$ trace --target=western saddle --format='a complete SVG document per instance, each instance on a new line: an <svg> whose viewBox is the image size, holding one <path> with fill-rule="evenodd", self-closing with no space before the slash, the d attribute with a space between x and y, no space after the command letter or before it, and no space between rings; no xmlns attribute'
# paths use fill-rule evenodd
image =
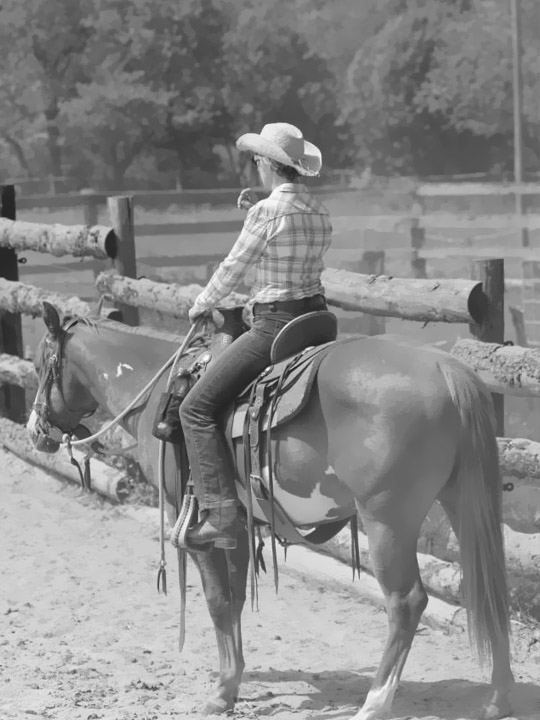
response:
<svg viewBox="0 0 540 720"><path fill-rule="evenodd" d="M297 543L318 544L328 541L350 522L354 537L356 529L356 515L354 511L346 518L322 523L305 535L292 523L285 510L274 498L274 465L272 457L271 430L286 424L301 412L306 405L321 362L335 342L349 342L345 340L337 341L337 318L332 312L316 311L297 317L284 326L274 340L271 350L271 363L254 381L249 384L230 407L224 409L222 423L226 440L237 469L237 484L240 498L245 507L250 538L250 556L257 570L260 563L264 568L261 553L264 544L259 530L259 548L255 550L254 526L270 525L276 583L277 574L275 540L285 547ZM233 310L221 310L218 316L221 325L212 338L210 349L200 353L187 372L184 368L181 376L185 378L187 373L195 379L204 372L214 356L230 344L238 335L238 329L241 325L241 307ZM171 537L173 544L183 548L185 534L192 521L195 507L190 482L182 477L182 506ZM169 433L168 441L177 443L182 434L178 423L179 432ZM267 477L262 472L262 462L266 465ZM357 559L353 556L353 562L358 570ZM184 383L185 395L190 386Z"/></svg>

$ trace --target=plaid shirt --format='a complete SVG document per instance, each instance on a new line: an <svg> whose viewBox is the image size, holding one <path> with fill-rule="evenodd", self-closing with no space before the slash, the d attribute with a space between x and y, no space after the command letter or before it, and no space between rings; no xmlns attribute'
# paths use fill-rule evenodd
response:
<svg viewBox="0 0 540 720"><path fill-rule="evenodd" d="M323 257L330 245L332 237L332 227L328 211L322 203L312 196L302 183L284 183L273 190L269 197L258 202L248 211L243 228L232 249L216 270L206 286L196 299L194 308L203 311L215 308L223 298L235 289L251 267L255 268L255 277L251 287L249 304L299 299L325 292L320 278L324 267Z"/></svg>

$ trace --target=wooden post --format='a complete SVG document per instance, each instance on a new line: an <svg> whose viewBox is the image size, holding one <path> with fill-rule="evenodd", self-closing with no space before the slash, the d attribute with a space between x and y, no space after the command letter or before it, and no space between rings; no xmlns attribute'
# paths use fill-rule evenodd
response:
<svg viewBox="0 0 540 720"><path fill-rule="evenodd" d="M426 278L426 259L419 257L419 250L425 245L425 228L420 225L420 219L414 218L412 221L410 229L411 249L411 273L413 278Z"/></svg>
<svg viewBox="0 0 540 720"><path fill-rule="evenodd" d="M118 196L108 198L108 206L111 224L118 238L118 253L114 262L116 270L119 275L137 279L133 211L133 196ZM139 308L119 303L117 306L122 315L122 321L127 324L133 326L139 325Z"/></svg>
<svg viewBox="0 0 540 720"><path fill-rule="evenodd" d="M520 0L511 0L512 57L513 83L513 119L514 125L513 129L514 147L514 180L517 186L523 182L523 152L524 148L523 137L523 91L522 66L521 13ZM530 243L528 230L524 223L524 197L518 190L515 194L515 208L516 216L521 222L520 234L522 247L528 247Z"/></svg>
<svg viewBox="0 0 540 720"><path fill-rule="evenodd" d="M516 335L517 344L522 347L528 347L527 335L526 331L524 315L524 311L520 308L513 306L509 306L509 310ZM535 411L535 399L532 397L526 397L529 412L532 413Z"/></svg>
<svg viewBox="0 0 540 720"><path fill-rule="evenodd" d="M481 281L483 285L483 290L486 300L486 310L484 318L481 323L470 325L471 334L480 341L502 344L505 340L504 333L504 259L489 259L487 260L476 260L471 263L471 279ZM492 394L493 399L497 426L497 436L504 437L504 396L500 394Z"/></svg>
<svg viewBox="0 0 540 720"><path fill-rule="evenodd" d="M509 306L509 310L516 335L517 344L523 347L528 347L527 335L525 330L524 313L521 308L514 306Z"/></svg>
<svg viewBox="0 0 540 720"><path fill-rule="evenodd" d="M98 204L94 195L85 196L85 203L83 208L84 216L84 224L89 227L98 225L99 217ZM106 260L92 259L92 269L95 280L101 272L105 272L111 265L110 261Z"/></svg>
<svg viewBox="0 0 540 720"><path fill-rule="evenodd" d="M522 276L524 280L522 288L523 318L528 344L533 347L540 347L540 262L533 260L527 260L522 262Z"/></svg>
<svg viewBox="0 0 540 720"><path fill-rule="evenodd" d="M93 196L85 196L84 215L84 224L88 226L94 226L98 224L98 206L96 200Z"/></svg>
<svg viewBox="0 0 540 720"><path fill-rule="evenodd" d="M383 275L385 270L385 250L365 250L358 267L358 272L369 275ZM372 315L366 315L366 327L364 331L367 335L377 335L385 333L385 318Z"/></svg>
<svg viewBox="0 0 540 720"><path fill-rule="evenodd" d="M24 352L21 318L20 314L0 311L0 351L23 358ZM0 388L0 412L11 420L19 423L24 422L26 413L25 393L23 388L13 385L7 385ZM0 277L4 278L9 281L18 281L19 277L18 270L18 258L14 249L0 247ZM1 216L10 220L16 220L15 186L11 185L1 186Z"/></svg>

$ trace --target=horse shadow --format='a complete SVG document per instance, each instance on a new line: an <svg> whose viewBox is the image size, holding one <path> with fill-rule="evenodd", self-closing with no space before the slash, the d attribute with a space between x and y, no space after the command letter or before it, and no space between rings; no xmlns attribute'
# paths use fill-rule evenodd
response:
<svg viewBox="0 0 540 720"><path fill-rule="evenodd" d="M307 710L313 713L313 720L337 720L351 717L351 713L355 713L364 701L371 685L375 667L363 667L360 672L340 671L306 672L299 670L282 670L252 671L244 674L243 689L264 687L264 691L240 697L238 702L247 701L251 703L266 702L271 698L277 710L291 703L295 711ZM447 720L463 720L470 712L472 717L481 707L489 692L489 684L454 678L449 678L442 681L430 682L402 680L396 693L392 710L392 717L414 719L443 718ZM518 681L509 696L513 711L511 718L526 720L540 717L540 685ZM289 693L271 690L272 685L297 683L308 688ZM304 699L298 700L304 694Z"/></svg>

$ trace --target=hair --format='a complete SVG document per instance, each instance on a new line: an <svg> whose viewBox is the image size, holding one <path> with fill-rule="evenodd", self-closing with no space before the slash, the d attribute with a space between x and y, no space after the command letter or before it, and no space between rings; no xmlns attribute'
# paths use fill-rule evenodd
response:
<svg viewBox="0 0 540 720"><path fill-rule="evenodd" d="M271 161L272 166L277 173L279 175L285 178L289 182L293 182L297 181L301 174L293 167L276 161Z"/></svg>

